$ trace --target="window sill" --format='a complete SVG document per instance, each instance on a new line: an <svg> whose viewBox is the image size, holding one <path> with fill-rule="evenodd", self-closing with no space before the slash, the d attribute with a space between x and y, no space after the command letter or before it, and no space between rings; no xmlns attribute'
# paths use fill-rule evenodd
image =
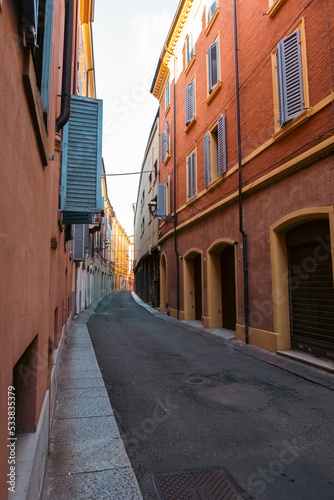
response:
<svg viewBox="0 0 334 500"><path fill-rule="evenodd" d="M194 117L186 126L184 130L185 133L188 133L193 127L197 120L197 118L195 115Z"/></svg>
<svg viewBox="0 0 334 500"><path fill-rule="evenodd" d="M188 74L196 59L196 55L194 54L186 67L184 71L185 75L187 75Z"/></svg>
<svg viewBox="0 0 334 500"><path fill-rule="evenodd" d="M171 157L172 156L168 153L167 152L166 157L163 163L164 163L166 166L168 162Z"/></svg>
<svg viewBox="0 0 334 500"><path fill-rule="evenodd" d="M276 0L273 4L269 9L267 12L267 14L269 18L273 18L278 10L284 2L286 0Z"/></svg>
<svg viewBox="0 0 334 500"><path fill-rule="evenodd" d="M218 81L218 82L215 86L211 92L208 96L205 102L208 104L210 104L214 98L218 93L220 90L222 86L222 82L220 81Z"/></svg>
<svg viewBox="0 0 334 500"><path fill-rule="evenodd" d="M32 56L30 50L25 50L24 57L23 80L31 114L32 119L34 126L41 159L43 163L43 167L48 165L48 140L47 133L44 121L43 108L40 93L37 86L36 78Z"/></svg>
<svg viewBox="0 0 334 500"><path fill-rule="evenodd" d="M191 206L192 205L197 201L198 197L198 195L196 194L192 197L187 199L187 201L185 205L185 207Z"/></svg>
<svg viewBox="0 0 334 500"><path fill-rule="evenodd" d="M272 135L272 139L275 141L281 140L280 139L291 132L304 123L309 119L312 113L312 111L308 109L307 108L302 114L295 118L290 122L286 125L279 129Z"/></svg>
<svg viewBox="0 0 334 500"><path fill-rule="evenodd" d="M206 190L208 191L212 190L216 187L221 184L221 183L226 177L226 171L224 174L218 175L214 180L213 179L207 187L206 185Z"/></svg>
<svg viewBox="0 0 334 500"><path fill-rule="evenodd" d="M165 110L164 114L166 117L171 107L171 103L169 103Z"/></svg>
<svg viewBox="0 0 334 500"><path fill-rule="evenodd" d="M208 36L215 21L219 14L219 7L217 7L210 21L207 26L205 31L205 35Z"/></svg>

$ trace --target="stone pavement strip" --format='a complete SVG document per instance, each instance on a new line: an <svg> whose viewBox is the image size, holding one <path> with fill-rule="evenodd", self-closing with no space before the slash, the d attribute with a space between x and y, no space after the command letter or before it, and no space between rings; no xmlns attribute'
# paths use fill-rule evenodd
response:
<svg viewBox="0 0 334 500"><path fill-rule="evenodd" d="M142 500L142 496L134 473L123 444L95 355L86 324L97 305L97 300L71 323L69 340L65 348L60 381L52 424L49 453L42 495L42 500L89 500L93 499L106 500Z"/></svg>

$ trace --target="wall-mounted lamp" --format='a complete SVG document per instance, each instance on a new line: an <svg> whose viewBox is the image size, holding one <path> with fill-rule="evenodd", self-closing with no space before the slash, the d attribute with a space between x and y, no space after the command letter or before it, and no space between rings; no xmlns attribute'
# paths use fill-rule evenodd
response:
<svg viewBox="0 0 334 500"><path fill-rule="evenodd" d="M156 217L157 213L157 201L155 200L150 200L152 201L148 204L149 210L149 211L152 217Z"/></svg>

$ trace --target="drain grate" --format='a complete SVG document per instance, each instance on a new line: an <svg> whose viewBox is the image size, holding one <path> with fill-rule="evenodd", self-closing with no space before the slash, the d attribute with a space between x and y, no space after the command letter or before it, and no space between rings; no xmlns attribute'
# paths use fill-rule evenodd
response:
<svg viewBox="0 0 334 500"><path fill-rule="evenodd" d="M209 381L207 380L209 379L204 378L200 376L192 376L186 380L187 383L192 384L203 384Z"/></svg>
<svg viewBox="0 0 334 500"><path fill-rule="evenodd" d="M194 469L165 473L156 474L152 479L160 500L249 500L250 497L241 489L225 469L221 468L208 468L206 469Z"/></svg>

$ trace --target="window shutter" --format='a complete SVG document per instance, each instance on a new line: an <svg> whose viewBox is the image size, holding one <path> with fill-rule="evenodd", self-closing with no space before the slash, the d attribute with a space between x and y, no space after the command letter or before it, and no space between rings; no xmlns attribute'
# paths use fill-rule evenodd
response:
<svg viewBox="0 0 334 500"><path fill-rule="evenodd" d="M218 82L219 69L218 56L218 41L216 41L209 47L208 52L208 62L209 84L209 94Z"/></svg>
<svg viewBox="0 0 334 500"><path fill-rule="evenodd" d="M170 154L170 125L168 121L166 121L166 133L165 131L166 137L166 149L165 147L166 153Z"/></svg>
<svg viewBox="0 0 334 500"><path fill-rule="evenodd" d="M165 219L166 217L166 186L163 182L158 184L157 197L157 218L161 219Z"/></svg>
<svg viewBox="0 0 334 500"><path fill-rule="evenodd" d="M63 129L62 160L61 210L65 213L89 214L98 213L103 209L101 191L102 159L102 101L95 99L78 96L71 96L71 110L70 119ZM78 220L71 223L81 223L82 217Z"/></svg>
<svg viewBox="0 0 334 500"><path fill-rule="evenodd" d="M190 33L187 38L186 43L186 49L187 65L188 65L192 58L194 53L193 39L193 35L194 34Z"/></svg>
<svg viewBox="0 0 334 500"><path fill-rule="evenodd" d="M187 60L186 58L187 65L188 65L191 58L190 55L190 35L189 35L186 40L186 56Z"/></svg>
<svg viewBox="0 0 334 500"><path fill-rule="evenodd" d="M194 93L195 82L193 81L186 86L186 125L191 122L194 117L195 112Z"/></svg>
<svg viewBox="0 0 334 500"><path fill-rule="evenodd" d="M218 174L221 175L225 173L227 169L226 150L226 125L225 114L222 114L218 120Z"/></svg>
<svg viewBox="0 0 334 500"><path fill-rule="evenodd" d="M281 127L304 111L304 106L302 66L300 40L300 30L297 30L284 39L278 44L277 53L277 68L278 88L280 117L279 121Z"/></svg>
<svg viewBox="0 0 334 500"><path fill-rule="evenodd" d="M196 175L195 156L195 152L193 152L188 158L188 199L192 198L195 194L196 190Z"/></svg>
<svg viewBox="0 0 334 500"><path fill-rule="evenodd" d="M215 11L217 7L217 0L215 0L211 2L210 11L210 21L211 19L212 18Z"/></svg>
<svg viewBox="0 0 334 500"><path fill-rule="evenodd" d="M86 232L85 228L89 226L88 225L82 224L76 224L72 226L73 228L73 261L82 262L86 261L85 260L85 240Z"/></svg>
<svg viewBox="0 0 334 500"><path fill-rule="evenodd" d="M163 163L165 161L166 155L166 131L163 131L161 135L161 162Z"/></svg>
<svg viewBox="0 0 334 500"><path fill-rule="evenodd" d="M169 215L171 211L170 203L171 199L170 190L170 175L168 176L167 185L167 192L168 190L167 196L168 194L167 203L167 214Z"/></svg>
<svg viewBox="0 0 334 500"><path fill-rule="evenodd" d="M210 183L210 149L209 151L210 145L210 136L208 132L204 137L204 184L206 188Z"/></svg>
<svg viewBox="0 0 334 500"><path fill-rule="evenodd" d="M50 90L51 59L52 55L53 22L54 0L45 0L45 13L44 30L43 53L42 73L41 90L41 97L43 105L43 111L48 114L49 110Z"/></svg>

